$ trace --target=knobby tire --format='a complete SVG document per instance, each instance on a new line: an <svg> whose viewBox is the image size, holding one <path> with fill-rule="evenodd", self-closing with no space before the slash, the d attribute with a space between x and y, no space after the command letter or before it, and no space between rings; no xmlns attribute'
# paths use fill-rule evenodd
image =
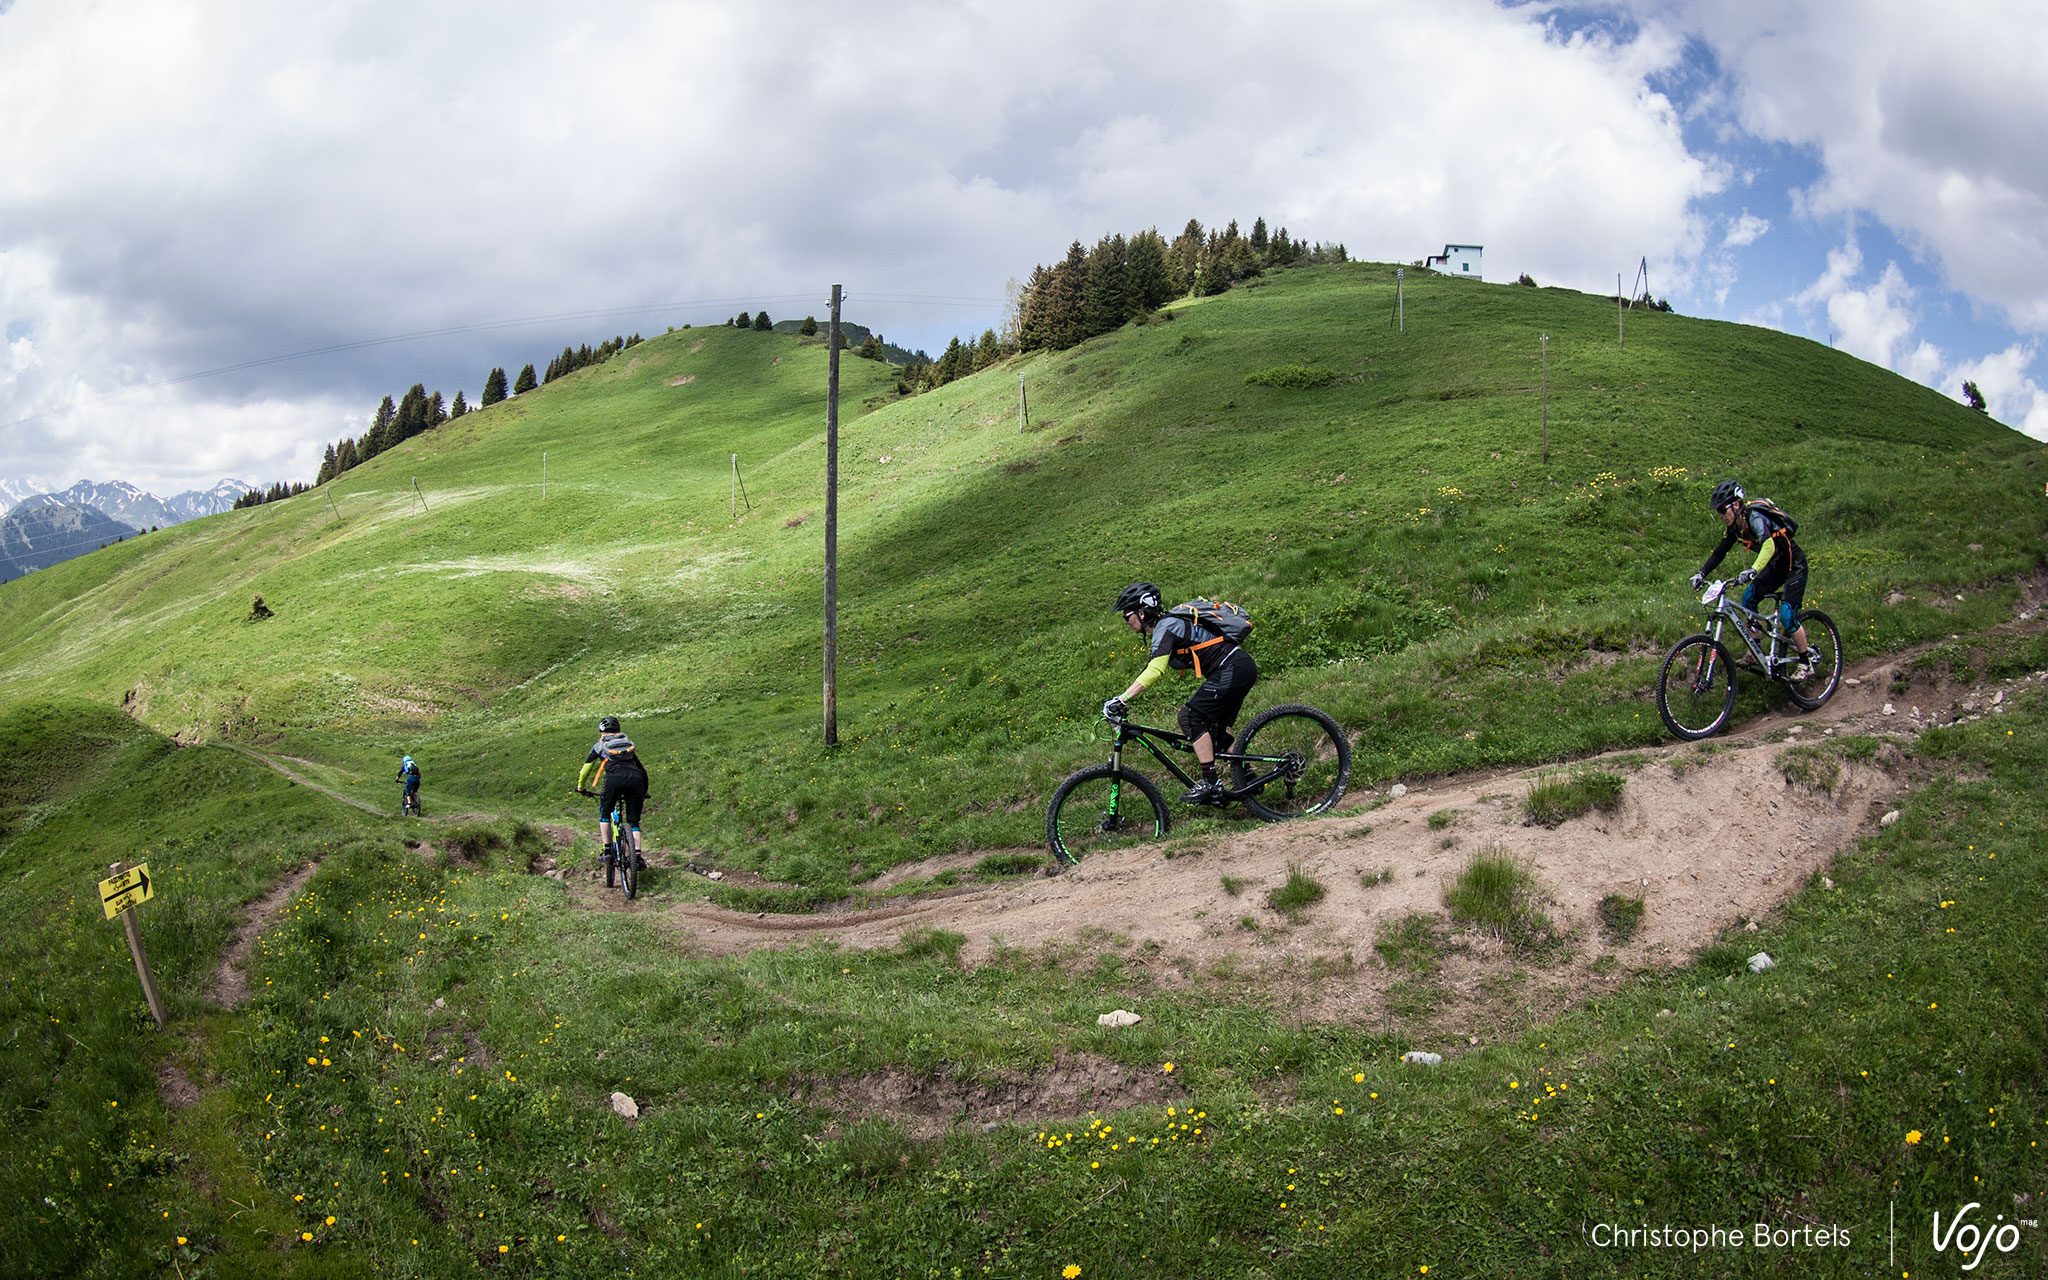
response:
<svg viewBox="0 0 2048 1280"><path fill-rule="evenodd" d="M1686 637L1671 648L1661 667L1656 686L1656 699L1660 717L1674 734L1688 741L1704 739L1724 729L1731 718L1736 699L1735 665L1726 647L1704 633Z"/></svg>
<svg viewBox="0 0 2048 1280"><path fill-rule="evenodd" d="M1067 777L1054 792L1048 807L1046 830L1048 845L1057 864L1075 866L1085 854L1166 836L1171 826L1165 798L1154 783L1143 775L1104 764L1083 769ZM1116 813L1112 818L1109 809L1112 779L1118 784Z"/></svg>
<svg viewBox="0 0 2048 1280"><path fill-rule="evenodd" d="M1245 755L1295 756L1300 772L1275 779L1242 801L1254 815L1269 822L1315 815L1333 809L1347 791L1352 749L1345 733L1333 718L1318 708L1301 704L1283 704L1265 710L1252 721L1235 744L1236 751ZM1239 789L1275 766L1257 761L1233 762Z"/></svg>

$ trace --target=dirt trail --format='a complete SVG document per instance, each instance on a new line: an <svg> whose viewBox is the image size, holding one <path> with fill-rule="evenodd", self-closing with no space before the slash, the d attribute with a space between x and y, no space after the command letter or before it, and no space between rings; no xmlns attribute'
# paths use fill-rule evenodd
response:
<svg viewBox="0 0 2048 1280"><path fill-rule="evenodd" d="M304 865L273 886L263 897L252 903L244 910L235 937L207 989L208 1000L223 1008L232 1009L241 1004L249 994L248 962L257 939L276 919L284 904L299 892L317 869L318 862Z"/></svg>
<svg viewBox="0 0 2048 1280"><path fill-rule="evenodd" d="M1448 932L1442 893L1476 852L1505 852L1533 871L1546 897L1541 907L1571 942L1569 958L1543 966L1526 963L1489 938L1460 935L1444 956L1431 1001L1491 1015L1535 1015L1641 970L1684 963L1705 941L1770 915L1906 792L1903 752L1881 749L1874 759L1846 762L1831 790L1788 779L1783 757L1794 747L1852 733L1906 741L1934 723L2001 711L1992 699L2048 683L2048 672L1979 689L1915 687L1894 695L1891 680L1913 655L1857 665L1829 706L1805 715L1787 706L1704 744L1678 743L1619 751L1577 763L1624 772L1628 779L1619 810L1573 819L1554 829L1524 824L1521 804L1532 783L1555 768L1491 771L1419 782L1400 795L1360 794L1329 819L1297 824L1234 826L1190 848L1139 848L1097 856L1060 876L998 885L866 912L796 916L734 912L701 902L674 903L662 914L692 948L716 955L823 941L855 949L892 948L911 930L938 929L964 934L963 962L984 963L1001 947L1121 951L1127 967L1170 985L1245 980L1308 1019L1383 1018L1391 988L1412 976L1386 967L1373 949L1382 927L1413 913L1430 914ZM1328 892L1296 925L1264 901L1297 868ZM1644 900L1640 929L1624 944L1607 940L1597 913L1609 893Z"/></svg>
<svg viewBox="0 0 2048 1280"><path fill-rule="evenodd" d="M314 781L294 771L276 757L239 743L224 741L219 744L275 770L293 782L367 813L389 817L389 810L381 808Z"/></svg>

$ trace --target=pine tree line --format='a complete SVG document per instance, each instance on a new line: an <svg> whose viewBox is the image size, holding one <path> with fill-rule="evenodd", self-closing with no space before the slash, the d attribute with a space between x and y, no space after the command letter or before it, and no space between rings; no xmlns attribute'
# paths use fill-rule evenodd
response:
<svg viewBox="0 0 2048 1280"><path fill-rule="evenodd" d="M1344 245L1295 240L1284 226L1271 234L1262 216L1245 236L1234 219L1220 232L1191 219L1171 242L1154 227L1131 236L1107 235L1089 249L1074 241L1061 262L1035 267L1014 297L1002 335L987 329L978 340L953 339L938 360L907 366L898 388L907 392L939 386L1022 351L1066 349L1145 317L1179 297L1215 295L1275 268L1349 261Z"/></svg>
<svg viewBox="0 0 2048 1280"><path fill-rule="evenodd" d="M594 349L587 343L577 348L565 347L560 355L550 362L543 380L549 382L576 370L606 361L613 355L642 341L641 336L636 333L629 338L617 336Z"/></svg>
<svg viewBox="0 0 2048 1280"><path fill-rule="evenodd" d="M287 498L309 491L312 486L302 482L277 482L265 490L251 490L236 498L233 504L233 509L241 509Z"/></svg>

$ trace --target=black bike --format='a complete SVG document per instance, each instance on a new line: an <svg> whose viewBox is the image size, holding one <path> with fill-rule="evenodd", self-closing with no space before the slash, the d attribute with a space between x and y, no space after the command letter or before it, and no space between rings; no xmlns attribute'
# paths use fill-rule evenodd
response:
<svg viewBox="0 0 2048 1280"><path fill-rule="evenodd" d="M1217 765L1230 767L1232 782L1222 803L1241 802L1257 817L1270 821L1310 816L1330 810L1341 800L1348 786L1351 747L1341 727L1321 709L1299 704L1284 704L1264 711L1216 754ZM1192 755L1192 739L1181 733L1114 718L1115 735L1108 763L1079 770L1065 779L1054 792L1048 810L1045 833L1057 864L1076 865L1083 854L1165 836L1171 821L1165 800L1156 783L1122 763L1123 748L1134 740L1146 747L1161 765L1187 787L1197 781L1167 754Z"/></svg>
<svg viewBox="0 0 2048 1280"><path fill-rule="evenodd" d="M636 899L639 876L644 860L633 851L621 801L616 799L610 815L611 839L599 850L606 887L620 887L628 901ZM584 789L578 793L587 796L597 794Z"/></svg>
<svg viewBox="0 0 2048 1280"><path fill-rule="evenodd" d="M1791 650L1789 633L1780 628L1776 608L1753 611L1729 598L1724 579L1708 583L1700 599L1709 612L1705 631L1682 639L1666 655L1656 684L1656 699L1660 716L1673 733L1686 740L1704 739L1726 727L1737 697L1735 675L1737 668L1778 682L1796 705L1805 710L1817 709L1833 696L1841 680L1841 640L1836 626L1824 612L1808 609L1795 615L1792 633L1804 626L1815 661L1807 666ZM1722 640L1731 624L1746 656L1738 661ZM1778 599L1774 593L1760 598L1759 604Z"/></svg>
<svg viewBox="0 0 2048 1280"><path fill-rule="evenodd" d="M417 791L406 791L402 797L401 808L402 816L419 817L421 813L419 797Z"/></svg>

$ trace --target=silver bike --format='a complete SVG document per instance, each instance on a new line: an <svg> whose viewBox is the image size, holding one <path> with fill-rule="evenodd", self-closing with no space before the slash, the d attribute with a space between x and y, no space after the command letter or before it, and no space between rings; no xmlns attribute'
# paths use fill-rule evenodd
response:
<svg viewBox="0 0 2048 1280"><path fill-rule="evenodd" d="M1737 669L1777 682L1796 705L1808 711L1819 707L1833 696L1841 680L1841 641L1837 627L1825 613L1811 609L1798 612L1789 633L1779 627L1775 594L1764 596L1758 603L1774 602L1772 607L1753 611L1729 597L1727 579L1708 583L1699 601L1709 611L1704 631L1681 639L1666 655L1655 687L1659 714L1672 733L1689 740L1703 739L1725 728L1734 710ZM1804 626L1814 659L1803 663L1792 647L1791 635ZM1740 644L1742 657L1735 657L1723 637L1731 631Z"/></svg>

